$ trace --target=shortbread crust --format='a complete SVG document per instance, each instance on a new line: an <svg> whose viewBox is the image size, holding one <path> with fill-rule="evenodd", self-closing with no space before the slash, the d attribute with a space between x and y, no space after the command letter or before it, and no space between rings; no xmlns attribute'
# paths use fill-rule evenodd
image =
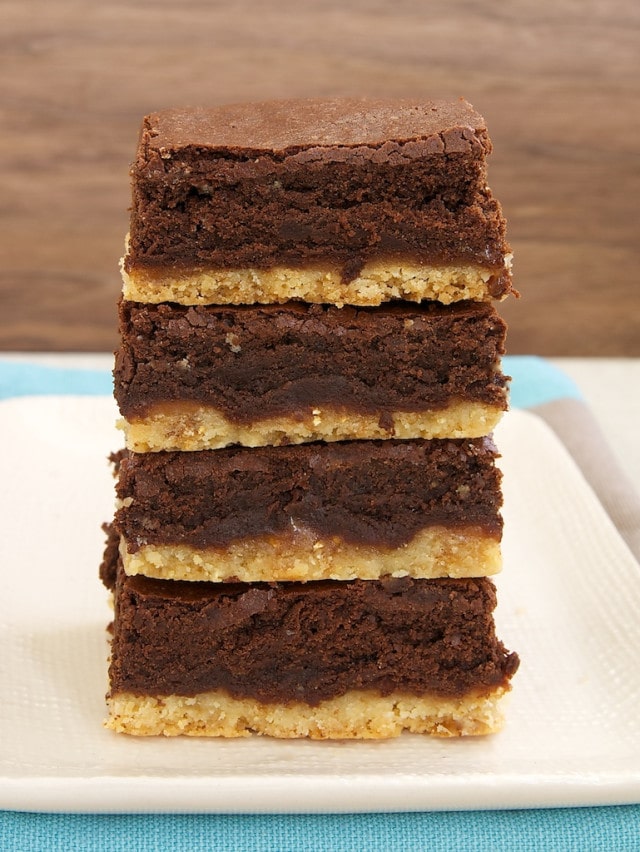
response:
<svg viewBox="0 0 640 852"><path fill-rule="evenodd" d="M120 551L125 571L130 577L138 574L158 579L221 582L348 580L352 579L373 580L388 576L421 578L464 577L490 576L501 571L502 562L500 541L479 528L463 528L429 527L416 534L411 541L396 548L350 544L335 536L324 536L316 532L299 528L290 532L252 538L230 543L224 548L199 548L183 545L146 545L131 553L127 551L125 539L121 540Z"/></svg>
<svg viewBox="0 0 640 852"><path fill-rule="evenodd" d="M399 693L383 696L368 690L354 690L313 707L302 702L291 702L287 704L266 704L251 698L233 699L224 691L205 692L192 697L176 695L158 696L140 696L129 693L118 693L108 699L109 716L105 726L117 732L140 736L172 736L243 737L255 734L281 738L338 739L379 739L397 737L404 731L441 737L451 737L485 735L499 731L504 723L500 701L510 688L501 686L485 694L473 694L461 697L415 696Z"/></svg>
<svg viewBox="0 0 640 852"><path fill-rule="evenodd" d="M134 452L193 451L222 448L233 445L249 447L304 443L317 441L332 442L345 440L470 438L483 437L493 432L504 412L502 408L486 404L462 401L453 403L443 409L420 412L390 412L384 420L379 416L355 412L333 410L328 406L313 408L309 417L301 418L273 417L246 424L232 422L216 409L191 402L174 402L156 406L142 418L129 420L121 418L117 425L125 434L126 446Z"/></svg>
<svg viewBox="0 0 640 852"><path fill-rule="evenodd" d="M407 263L389 265L377 262L368 263L353 280L344 280L340 271L322 266L302 269L282 267L264 269L166 268L143 267L125 270L126 257L122 262L123 295L126 300L147 303L173 302L184 305L282 303L292 300L302 300L309 303L362 306L375 306L394 299L416 302L429 299L448 304L465 300L485 302L505 298L509 291L499 281L510 276L511 255L507 255L502 269L472 265L451 265L435 266Z"/></svg>

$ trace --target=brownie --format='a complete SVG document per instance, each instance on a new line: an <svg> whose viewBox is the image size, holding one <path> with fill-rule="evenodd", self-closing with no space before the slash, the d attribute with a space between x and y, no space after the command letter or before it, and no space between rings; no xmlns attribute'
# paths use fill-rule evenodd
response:
<svg viewBox="0 0 640 852"><path fill-rule="evenodd" d="M168 402L187 401L214 407L232 422L250 423L258 419L283 415L306 416L317 406L390 418L394 411L416 412L445 408L452 400L486 404L506 409L506 379L499 369L507 326L490 304L463 302L446 307L434 302L419 304L399 303L373 308L339 308L324 305L196 306L138 304L122 300L120 304L120 346L115 360L115 394L121 413L128 418L142 418L150 409Z"/></svg>
<svg viewBox="0 0 640 852"><path fill-rule="evenodd" d="M408 578L367 581L300 583L216 584L153 580L145 577L127 577L120 569L115 590L115 615L110 672L111 695L123 692L144 695L193 695L222 688L235 698L253 697L264 702L304 701L312 706L355 689L372 689L383 695L394 692L456 696L506 685L518 665L517 655L507 652L495 634L492 612L495 606L495 588L488 579L454 580L412 580Z"/></svg>
<svg viewBox="0 0 640 852"><path fill-rule="evenodd" d="M510 290L510 277L505 271L505 256L509 254L502 211L486 185L486 154L492 149L483 119L464 101L420 103L358 99L314 99L204 108L167 110L146 116L132 173L133 197L129 247L124 271L148 268L170 271L181 267L222 269L325 266L340 269L345 282L358 276L366 263L378 260L439 264L476 264L492 270L491 292L498 298Z"/></svg>
<svg viewBox="0 0 640 852"><path fill-rule="evenodd" d="M298 527L354 543L393 548L409 542L417 532L435 524L456 528L480 527L488 536L499 539L502 531L500 473L495 465L496 451L490 438L478 439L314 443L290 447L230 448L214 451L125 454L119 465L117 495L122 503L115 516L116 529L126 540L129 553L149 544L186 544L197 547L221 547L250 537L282 533Z"/></svg>

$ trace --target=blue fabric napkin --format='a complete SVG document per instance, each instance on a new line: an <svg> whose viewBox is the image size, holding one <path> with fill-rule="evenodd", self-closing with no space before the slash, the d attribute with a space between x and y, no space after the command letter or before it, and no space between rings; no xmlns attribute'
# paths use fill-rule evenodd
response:
<svg viewBox="0 0 640 852"><path fill-rule="evenodd" d="M70 850L102 850L146 852L152 850L219 850L279 852L313 850L402 852L452 850L517 850L521 852L589 850L640 850L640 805L503 811L325 815L208 815L146 814L134 815L48 814L0 811L0 850L60 852ZM591 448L600 435L590 427L585 429L589 415L577 389L568 377L540 358L511 356L504 359L505 371L512 376L511 401L513 407L530 408L545 418L563 439L570 438L572 418L578 416ZM0 399L29 395L108 395L113 391L109 371L48 367L28 362L0 361ZM585 446L567 443L579 464L586 460ZM632 539L640 518L632 503L630 510ZM608 507L615 521L619 511L619 500ZM602 489L606 503L606 482L593 485Z"/></svg>
<svg viewBox="0 0 640 852"><path fill-rule="evenodd" d="M0 849L28 852L82 852L87 849L103 852L218 852L366 852L552 852L637 852L640 848L640 808L636 806L598 808L389 814L317 815L87 815L4 813L0 816Z"/></svg>

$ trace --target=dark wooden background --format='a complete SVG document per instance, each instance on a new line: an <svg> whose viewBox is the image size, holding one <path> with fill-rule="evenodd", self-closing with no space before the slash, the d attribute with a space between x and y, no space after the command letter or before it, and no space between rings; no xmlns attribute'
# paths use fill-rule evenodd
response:
<svg viewBox="0 0 640 852"><path fill-rule="evenodd" d="M207 104L278 97L347 94L420 97L465 95L485 116L496 148L490 164L490 183L506 209L516 261L516 284L524 296L501 307L510 324L510 352L552 355L640 356L640 4L635 0L457 0L434 3L424 0L318 0L243 0L226 2L147 0L132 2L85 0L0 1L0 349L106 351L116 346L115 303L120 285L117 264L127 226L128 172L142 115L168 105Z"/></svg>

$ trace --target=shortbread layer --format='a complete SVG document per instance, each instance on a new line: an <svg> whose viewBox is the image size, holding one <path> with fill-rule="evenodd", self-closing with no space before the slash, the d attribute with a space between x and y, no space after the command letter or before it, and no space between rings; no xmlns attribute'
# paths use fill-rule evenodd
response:
<svg viewBox="0 0 640 852"><path fill-rule="evenodd" d="M507 254L500 267L491 267L474 264L444 264L389 259L365 263L360 272L352 278L346 278L339 269L321 265L297 268L278 265L268 269L253 267L226 269L206 265L158 266L141 267L133 266L127 254L122 262L123 296L128 300L143 303L171 302L187 306L216 304L221 305L278 304L296 300L316 304L363 306L377 306L392 300L415 302L434 300L446 305L466 300L485 302L504 299L511 289L511 254Z"/></svg>
<svg viewBox="0 0 640 852"><path fill-rule="evenodd" d="M381 739L399 736L403 731L443 737L487 735L499 731L503 725L502 699L507 688L499 687L485 694L453 698L413 696L401 692L383 696L371 691L355 690L312 707L302 702L292 702L285 704L265 704L253 699L233 699L224 691L202 693L195 696L141 696L129 693L115 694L108 700L109 716L106 726L119 733L141 736L171 736L244 737L255 734L281 738L338 739Z"/></svg>
<svg viewBox="0 0 640 852"><path fill-rule="evenodd" d="M152 697L175 695L194 698L205 693L223 691L236 700L250 699L268 705L306 704L313 707L356 691L371 691L383 697L401 694L416 697L458 699L487 694L506 687L517 665L517 656L508 652L496 636L493 616L496 600L494 585L487 578L422 580L408 578L365 581L298 583L222 584L168 581L126 576L120 567L116 575L114 619L110 669L110 698L125 694Z"/></svg>
<svg viewBox="0 0 640 852"><path fill-rule="evenodd" d="M230 302L282 301L297 298L319 302L375 304L387 298L431 299L435 288L448 300L461 290L465 299L483 280L485 297L503 298L511 287L504 218L486 183L486 154L492 149L483 119L465 101L412 103L405 101L318 99L165 111L146 117L132 171L133 197L129 246L124 261L126 298L134 300L151 300ZM174 289L152 292L164 282ZM387 281L395 268L395 283Z"/></svg>
<svg viewBox="0 0 640 852"><path fill-rule="evenodd" d="M286 571L295 570L298 560L309 566L319 560L341 577L351 555L363 566L378 553L378 566L396 564L393 574L420 559L421 547L430 538L434 551L422 554L426 563L441 563L440 555L460 556L460 573L473 558L467 547L467 536L473 555L495 551L502 533L500 473L495 464L496 450L490 438L461 440L363 441L306 444L279 447L235 448L196 452L122 453L118 458L116 533L124 539L128 571L139 553L144 562L176 566L200 554L214 574L213 564L231 560L246 572L267 570L281 558ZM483 574L483 565L476 565L475 573Z"/></svg>
<svg viewBox="0 0 640 852"><path fill-rule="evenodd" d="M218 448L235 442L250 446L308 441L389 438L476 437L489 433L507 405L506 377L499 371L507 328L491 305L466 302L447 307L434 302L411 306L405 303L360 309L290 303L280 306L201 306L189 308L172 304L150 305L124 301L120 305L120 344L114 372L116 398L124 418L129 447L138 450Z"/></svg>
<svg viewBox="0 0 640 852"><path fill-rule="evenodd" d="M168 451L193 451L215 449L236 445L248 447L273 446L321 441L328 442L355 440L397 439L472 438L485 436L493 432L504 412L502 407L479 403L453 401L444 409L420 412L392 411L384 415L349 413L326 406L305 406L308 414L295 418L287 417L259 418L248 424L230 422L220 411L195 403L168 403L156 406L141 419L129 420L122 418L117 426L124 431L127 448L138 453Z"/></svg>
<svg viewBox="0 0 640 852"><path fill-rule="evenodd" d="M500 571L502 566L500 541L477 527L454 529L437 526L416 533L411 541L397 546L353 544L335 535L324 535L310 529L301 528L276 534L253 537L218 548L206 548L183 545L146 545L132 553L128 552L124 538L120 546L125 573L163 579L220 582L296 581L378 579L386 576L424 578L490 576Z"/></svg>

